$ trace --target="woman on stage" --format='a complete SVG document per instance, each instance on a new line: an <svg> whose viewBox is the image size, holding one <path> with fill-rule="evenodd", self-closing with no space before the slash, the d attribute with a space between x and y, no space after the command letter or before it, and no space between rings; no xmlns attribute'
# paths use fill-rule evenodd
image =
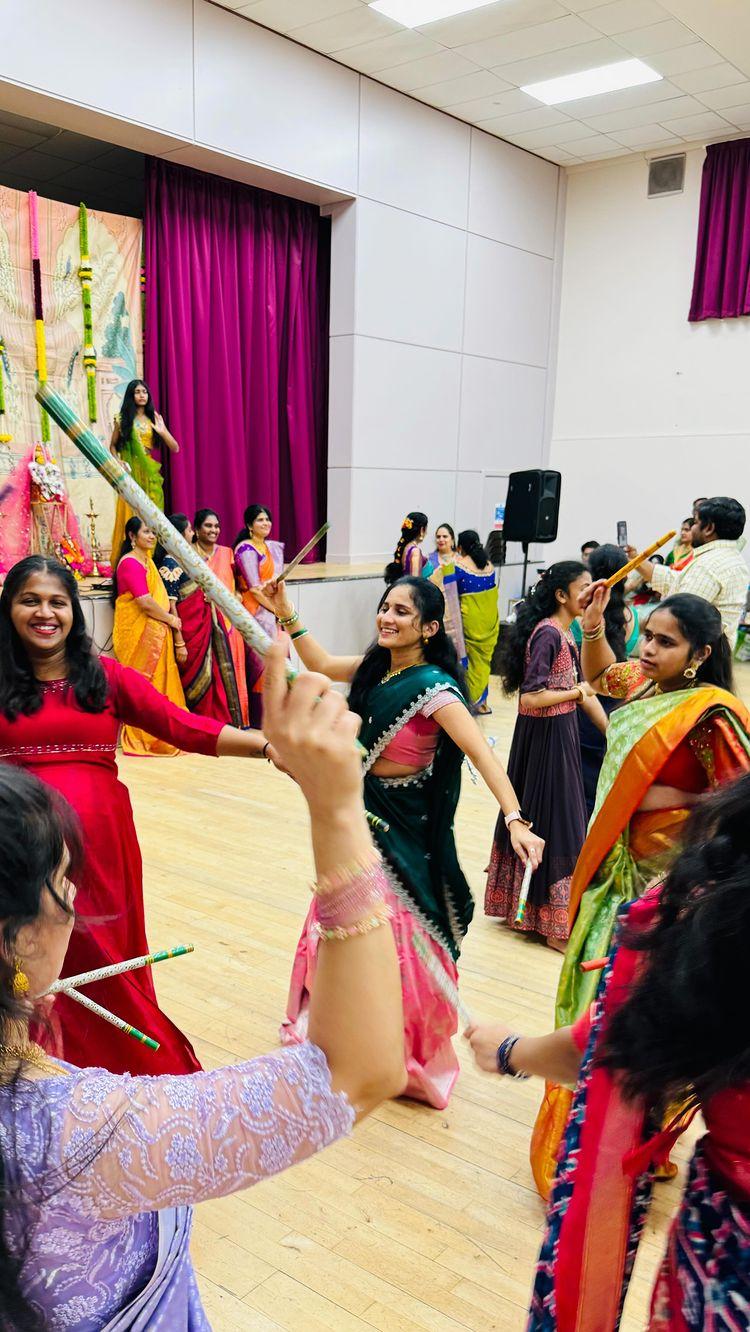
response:
<svg viewBox="0 0 750 1332"><path fill-rule="evenodd" d="M162 416L156 411L150 391L143 380L135 379L127 385L120 411L116 416L110 445L111 451L125 463L140 486L160 509L164 509L164 490L161 464L153 453L154 448L162 444L173 453L179 453L179 445L167 428ZM111 556L113 563L125 537L125 526L133 512L119 495L116 504L115 520L111 544Z"/></svg>
<svg viewBox="0 0 750 1332"><path fill-rule="evenodd" d="M155 562L169 598L170 611L179 617L182 629L175 632L175 654L187 706L193 712L239 727L243 724L235 670L223 618L190 576L184 572L176 560L159 547L155 554ZM192 542L195 530L185 514L174 514L168 520L188 542Z"/></svg>
<svg viewBox="0 0 750 1332"><path fill-rule="evenodd" d="M269 540L273 519L267 507L252 503L245 509L243 517L244 526L234 542L234 556L238 589L245 607L255 618L271 639L285 637L281 628L277 624L271 603L261 586L280 574L284 565L284 547L282 543ZM250 692L249 703L251 725L258 726L262 725L262 707L263 679L262 662L249 646L245 644L247 677Z"/></svg>
<svg viewBox="0 0 750 1332"><path fill-rule="evenodd" d="M571 1025L539 1038L520 1037L504 1024L476 1027L469 1036L478 1065L488 1071L577 1084L554 1179L527 1332L616 1332L650 1200L653 1171L700 1108L707 1131L693 1154L687 1184L654 1287L648 1324L649 1332L702 1332L746 1328L750 1306L750 1053L746 976L750 936L750 823L750 776L744 776L713 797L685 828L684 849L666 879L623 908L596 1004Z"/></svg>
<svg viewBox="0 0 750 1332"><path fill-rule="evenodd" d="M544 862L533 876L522 921L516 922L523 871L518 865L502 818L496 824L485 898L485 914L501 918L509 928L540 934L550 946L563 951L569 932L568 913L572 874L587 830L576 709L585 706L604 728L607 722L590 686L582 681L579 657L570 633L571 622L581 611L581 600L591 583L590 573L578 561L564 561L545 570L535 588L518 607L516 621L504 641L501 656L501 677L506 694L520 692L518 713L509 760L509 777L520 796L522 810L546 843Z"/></svg>
<svg viewBox="0 0 750 1332"><path fill-rule="evenodd" d="M455 569L467 663L466 682L471 708L478 715L490 715L492 710L488 703L488 690L492 661L499 633L498 589L496 572L475 530L467 529L459 533L458 541L459 563Z"/></svg>
<svg viewBox="0 0 750 1332"><path fill-rule="evenodd" d="M598 786L595 813L575 870L570 897L571 932L557 991L556 1024L567 1027L587 1011L595 996L600 976L596 971L581 971L582 963L607 955L617 915L623 904L641 895L654 878L665 873L676 856L689 812L706 792L750 769L750 713L732 693L731 655L718 610L702 599L689 594L674 595L653 610L642 634L640 662L617 664L605 635L604 618L609 592L599 583L583 616L583 666L587 679L605 696L627 700L610 718L607 751ZM570 1093L560 1086L549 1086L537 1120L532 1143L532 1165L539 1190L546 1197L553 1174L555 1156L570 1105Z"/></svg>
<svg viewBox="0 0 750 1332"><path fill-rule="evenodd" d="M605 635L617 661L622 662L637 653L640 630L638 608L629 606L625 601L625 582L620 582L611 589L610 600L604 615ZM588 822L593 811L598 780L606 748L606 735L592 721L584 709L579 709L577 715L582 761L583 780ZM592 551L589 557L588 568L593 581L606 580L624 566L628 557L623 548L612 544L603 544ZM584 639L580 621L577 617L571 625L571 632L580 651ZM614 699L602 698L601 703L608 717L620 703Z"/></svg>
<svg viewBox="0 0 750 1332"><path fill-rule="evenodd" d="M422 574L429 578L443 593L445 601L445 611L444 622L447 633L456 650L459 661L465 669L467 661L457 581L457 570L458 558L456 550L454 529L449 524L443 523L435 531L436 549L427 558Z"/></svg>
<svg viewBox="0 0 750 1332"><path fill-rule="evenodd" d="M221 530L219 518L215 511L209 508L201 508L195 515L193 524L194 532L193 540L197 550L214 572L231 592L236 593L235 568L231 547L218 544ZM247 725L249 712L245 658L245 643L238 631L222 617L222 622L226 631L235 675L243 725Z"/></svg>
<svg viewBox="0 0 750 1332"><path fill-rule="evenodd" d="M69 811L57 809L45 788L30 775L0 773L0 1108L0 1325L15 1332L66 1328L81 1332L147 1332L211 1332L189 1256L192 1204L239 1191L310 1157L352 1130L354 1123L404 1088L398 964L384 899L388 890L368 834L361 794L361 762L355 746L357 722L326 679L304 675L288 692L280 652L267 668L266 715L274 742L309 803L323 935L310 1012L310 1043L189 1077L117 1077L91 1065L98 1051L82 1046L83 1066L58 1063L29 1040L36 999L57 979L74 920L75 880L80 878Z"/></svg>
<svg viewBox="0 0 750 1332"><path fill-rule="evenodd" d="M169 596L151 555L157 542L155 534L138 516L128 519L122 550L113 570L115 600L113 638L114 653L119 662L136 670L162 695L180 708L185 708L185 700L175 656L175 644L181 641L181 620L170 608ZM180 750L136 728L124 726L121 738L123 753L135 756L175 756Z"/></svg>
<svg viewBox="0 0 750 1332"><path fill-rule="evenodd" d="M404 576L420 576L424 571L426 560L420 548L426 536L429 521L427 515L419 511L411 511L403 521L400 537L395 549L393 561L386 566L384 577L387 584L391 584Z"/></svg>
<svg viewBox="0 0 750 1332"><path fill-rule="evenodd" d="M472 896L457 857L453 828L463 755L467 755L502 808L517 855L537 865L544 845L521 818L515 791L467 709L460 668L443 626L443 595L425 578L406 577L391 586L383 596L376 617L377 639L363 657L334 657L312 638L289 603L283 582L269 592L279 618L289 620L303 664L337 681L351 683L349 706L364 718L360 739L365 748L365 801L393 894L393 924L401 964L405 1013L404 1044L409 1096L444 1109L458 1075L458 1063L450 1040L457 1026L455 1011L439 992L412 942L415 932L454 982L457 978L456 960L473 912ZM316 963L317 913L312 907L297 949L282 1040L301 1041L306 1034L308 999Z"/></svg>
<svg viewBox="0 0 750 1332"><path fill-rule="evenodd" d="M167 747L197 753L261 757L266 741L262 733L237 731L209 718L195 716L162 696L139 672L94 653L86 629L76 581L68 569L40 556L30 556L8 573L0 598L0 761L29 769L67 798L80 819L86 844L85 865L78 881L78 909L84 927L72 935L63 974L73 975L150 952L145 932L141 858L128 792L118 780L115 750L121 725L149 732ZM61 1019L64 1054L72 1062L98 1064L115 1072L188 1072L198 1067L191 1045L158 1007L149 968L92 985L87 994L161 1043L159 1053L152 1052L63 997L55 1005Z"/></svg>

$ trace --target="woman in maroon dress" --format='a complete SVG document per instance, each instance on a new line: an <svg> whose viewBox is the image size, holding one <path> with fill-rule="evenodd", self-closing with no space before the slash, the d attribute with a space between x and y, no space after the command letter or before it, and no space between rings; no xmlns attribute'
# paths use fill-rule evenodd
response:
<svg viewBox="0 0 750 1332"><path fill-rule="evenodd" d="M147 953L142 882L142 863L128 791L118 780L115 753L121 723L139 727L182 750L209 755L261 756L266 742L261 732L241 732L212 719L192 714L169 702L136 671L92 653L75 580L68 569L38 555L21 560L8 574L0 598L0 761L25 767L60 792L77 812L83 831L87 859L78 883L77 911L82 926L72 934L62 975L69 976ZM158 1053L150 1050L61 995L55 1005L55 1017L60 1019L64 1057L75 1065L98 1065L116 1073L188 1073L200 1067L189 1041L159 1008L149 967L88 986L86 994L161 1043Z"/></svg>

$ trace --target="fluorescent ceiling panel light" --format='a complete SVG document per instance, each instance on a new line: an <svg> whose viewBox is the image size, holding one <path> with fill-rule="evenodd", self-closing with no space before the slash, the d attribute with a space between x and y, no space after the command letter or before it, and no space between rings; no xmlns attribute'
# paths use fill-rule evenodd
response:
<svg viewBox="0 0 750 1332"><path fill-rule="evenodd" d="M413 28L487 6L497 0L375 0L370 5L371 9L383 14L406 27Z"/></svg>
<svg viewBox="0 0 750 1332"><path fill-rule="evenodd" d="M584 98L629 88L661 80L663 76L638 59L631 59L524 86L520 90L546 105L556 105Z"/></svg>

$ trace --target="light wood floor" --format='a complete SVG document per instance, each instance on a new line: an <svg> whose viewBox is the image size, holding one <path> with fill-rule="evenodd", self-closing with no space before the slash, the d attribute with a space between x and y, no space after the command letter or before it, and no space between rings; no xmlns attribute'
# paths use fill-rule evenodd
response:
<svg viewBox="0 0 750 1332"><path fill-rule="evenodd" d="M388 1332L521 1332L544 1216L528 1167L529 1134L542 1090L536 1082L515 1083L476 1073L459 1041L462 1074L448 1110L441 1113L411 1102L389 1103L356 1130L353 1137L273 1181L197 1208L192 1252L214 1332L354 1332L372 1328ZM296 787L264 763L182 757L174 760L121 760L121 772L131 791L144 859L149 941L155 948L193 941L197 953L156 968L155 980L165 1009L191 1037L207 1068L259 1054L275 1046L295 944L307 908L312 867L305 808ZM462 994L474 1016L502 1018L531 1034L550 1029L560 959L553 951L510 934L482 914L484 875L496 816L490 796L465 775L457 829L460 854L478 903L461 962ZM633 1332L644 1327L651 1279L661 1252L669 1215L679 1196L679 1183L659 1186L631 1287L623 1329ZM515 709L494 696L495 715L482 724L506 759ZM740 690L750 697L750 671L745 667ZM684 1143L676 1154L684 1163L690 1147Z"/></svg>

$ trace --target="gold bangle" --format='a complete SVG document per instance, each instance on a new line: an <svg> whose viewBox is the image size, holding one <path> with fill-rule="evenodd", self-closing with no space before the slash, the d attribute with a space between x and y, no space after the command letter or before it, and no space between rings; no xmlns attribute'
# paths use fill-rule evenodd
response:
<svg viewBox="0 0 750 1332"><path fill-rule="evenodd" d="M587 642L597 641L603 637L605 633L605 625L603 620L601 620L594 630L589 631L583 630L583 640Z"/></svg>

